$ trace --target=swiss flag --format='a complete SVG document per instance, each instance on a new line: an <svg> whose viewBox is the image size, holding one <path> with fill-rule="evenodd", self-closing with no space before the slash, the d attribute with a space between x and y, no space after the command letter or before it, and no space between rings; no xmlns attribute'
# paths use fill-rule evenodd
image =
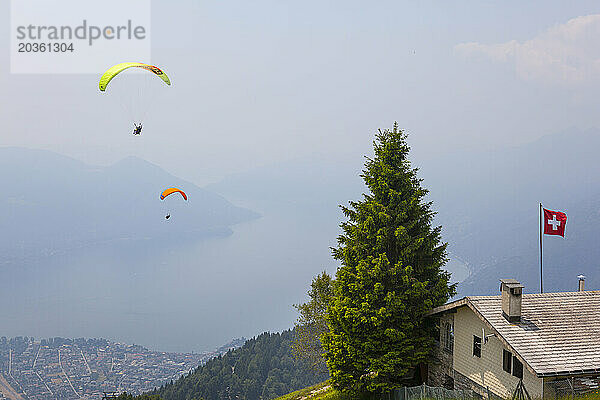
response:
<svg viewBox="0 0 600 400"><path fill-rule="evenodd" d="M544 234L549 235L559 235L564 237L565 227L566 227L567 217L565 213L557 211L548 210L544 208Z"/></svg>

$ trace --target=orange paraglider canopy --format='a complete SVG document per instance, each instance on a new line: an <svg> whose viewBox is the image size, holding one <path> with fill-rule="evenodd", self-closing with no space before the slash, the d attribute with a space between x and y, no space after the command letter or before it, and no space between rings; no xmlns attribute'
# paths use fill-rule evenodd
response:
<svg viewBox="0 0 600 400"><path fill-rule="evenodd" d="M187 195L181 190L177 188L170 188L163 191L160 196L160 199L163 200L168 196L174 193L180 193L185 200L187 200Z"/></svg>

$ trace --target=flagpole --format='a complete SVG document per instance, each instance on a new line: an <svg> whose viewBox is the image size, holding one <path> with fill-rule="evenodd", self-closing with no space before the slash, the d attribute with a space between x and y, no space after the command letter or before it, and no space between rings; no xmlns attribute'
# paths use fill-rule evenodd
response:
<svg viewBox="0 0 600 400"><path fill-rule="evenodd" d="M543 234L543 224L542 207L543 209L542 203L539 203L540 223L539 237L540 239L540 293L543 293L543 268L542 270L543 262L542 242Z"/></svg>

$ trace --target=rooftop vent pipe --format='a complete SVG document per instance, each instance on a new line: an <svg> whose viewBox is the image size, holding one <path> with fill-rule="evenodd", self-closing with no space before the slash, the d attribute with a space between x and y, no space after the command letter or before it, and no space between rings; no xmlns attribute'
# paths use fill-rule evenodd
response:
<svg viewBox="0 0 600 400"><path fill-rule="evenodd" d="M579 282L578 289L579 292L583 292L584 291L585 277L584 275L578 275Z"/></svg>

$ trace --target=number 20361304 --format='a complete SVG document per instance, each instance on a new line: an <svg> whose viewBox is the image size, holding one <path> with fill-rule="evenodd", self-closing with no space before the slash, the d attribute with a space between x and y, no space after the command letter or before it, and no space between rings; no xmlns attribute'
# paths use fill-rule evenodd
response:
<svg viewBox="0 0 600 400"><path fill-rule="evenodd" d="M73 52L74 50L73 43L36 43L22 42L18 44L18 53L60 53Z"/></svg>

